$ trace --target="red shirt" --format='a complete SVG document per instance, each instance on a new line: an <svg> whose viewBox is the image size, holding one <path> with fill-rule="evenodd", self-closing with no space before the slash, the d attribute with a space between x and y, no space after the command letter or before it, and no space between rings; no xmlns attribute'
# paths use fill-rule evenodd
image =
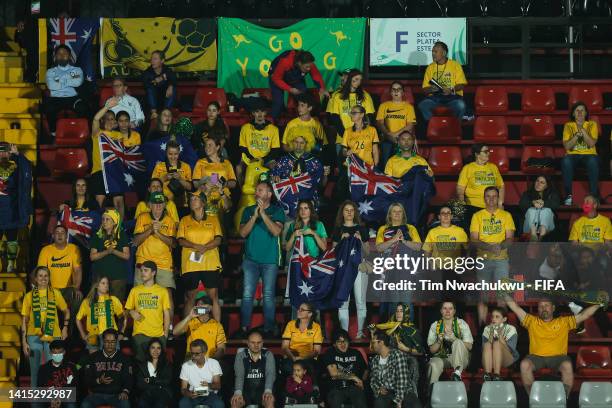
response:
<svg viewBox="0 0 612 408"><path fill-rule="evenodd" d="M283 76L289 71L293 69L298 69L295 65L295 59L296 51L290 51L287 55L281 58L274 69L272 76L272 80L277 86L285 91L288 91L293 87L286 83ZM311 66L310 74L314 82L318 83L321 90L326 88L319 70L313 62Z"/></svg>
<svg viewBox="0 0 612 408"><path fill-rule="evenodd" d="M310 394L313 392L313 381L310 376L306 374L303 378L301 383L297 383L294 379L292 374L287 378L286 387L286 391L289 396L295 398L300 398Z"/></svg>

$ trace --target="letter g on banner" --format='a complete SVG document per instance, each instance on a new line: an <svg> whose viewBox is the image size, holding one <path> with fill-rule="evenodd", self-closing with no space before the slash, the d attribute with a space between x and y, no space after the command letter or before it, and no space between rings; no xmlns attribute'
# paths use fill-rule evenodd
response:
<svg viewBox="0 0 612 408"><path fill-rule="evenodd" d="M324 56L324 65L327 70L334 70L336 67L336 58L333 53L334 52L328 51Z"/></svg>
<svg viewBox="0 0 612 408"><path fill-rule="evenodd" d="M297 32L292 32L290 35L290 45L295 49L301 49L302 47L302 43L303 43L301 35Z"/></svg>
<svg viewBox="0 0 612 408"><path fill-rule="evenodd" d="M277 40L277 47L274 47L274 41L277 37L278 36L274 35L269 38L269 43L268 43L271 50L276 53L280 52L282 48L282 40Z"/></svg>

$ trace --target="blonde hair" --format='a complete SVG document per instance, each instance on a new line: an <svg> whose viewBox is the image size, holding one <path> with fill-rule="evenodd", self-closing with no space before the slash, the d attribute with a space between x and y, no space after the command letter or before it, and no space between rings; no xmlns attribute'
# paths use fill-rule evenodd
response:
<svg viewBox="0 0 612 408"><path fill-rule="evenodd" d="M400 225L404 225L408 223L407 218L406 212L402 204L398 202L394 202L389 206L386 217L386 225L388 226L392 226L391 215L391 213L394 207L400 207L402 211L402 220Z"/></svg>

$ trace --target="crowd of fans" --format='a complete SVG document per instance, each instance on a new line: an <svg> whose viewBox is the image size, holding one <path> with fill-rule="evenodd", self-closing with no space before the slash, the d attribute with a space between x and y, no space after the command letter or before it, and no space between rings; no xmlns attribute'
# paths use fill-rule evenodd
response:
<svg viewBox="0 0 612 408"><path fill-rule="evenodd" d="M504 181L485 144L472 145L473 161L462 168L457 180L457 199L465 206L462 220L453 205L441 206L434 228L408 224L406 210L400 203L390 205L384 225L365 225L360 221L359 206L350 199L347 157L354 155L388 175L399 179L417 165L431 178L435 175L425 159L418 152L415 108L405 100L401 82L390 84L391 100L376 107L363 85L363 75L357 68L342 72L342 86L329 95L310 53L298 50L282 54L271 64L272 122L265 101L248 102L252 119L241 127L238 144L232 142L218 102L209 104L205 121L194 125L188 138L200 158L193 168L181 158L172 109L177 99L177 79L159 51L152 53L150 66L143 75L147 107L130 95L124 79L113 80L113 95L93 117L91 177L74 181L73 196L58 208L101 212L101 226L85 244L68 242L68 229L60 224L53 229L52 243L41 249L23 305L22 345L29 362L32 387L82 387L81 406L166 406L180 397L179 407L272 406L284 403L325 403L333 408L348 402L357 407L374 407L418 406L431 388L418 385L423 373L428 385L438 381L448 367L452 378L460 382L470 360L478 333L458 316L455 302L442 302L439 319L432 323L425 338L419 333L409 299L381 306L377 324L366 326L368 272L360 269L352 286L357 318L357 341L370 337L374 357L369 360L349 345L349 297L338 311L339 325L333 333L324 333L313 305L305 302L293 310L294 319L279 328L276 295L279 271L286 265L298 237L302 237L306 253L314 257L351 236L362 241L364 258L370 253L384 253L401 246L435 257L455 259L472 248L485 259L477 278L488 282L510 277L509 247L517 234L514 217L504 209ZM597 311L596 304L569 316L553 317L556 301L540 300L537 315L528 314L507 295L488 314L487 298L481 297L478 309L485 380L499 380L504 369L521 359L517 350L518 329L507 322L507 305L529 334L529 354L519 362L523 384L529 391L535 369L546 367L559 371L569 394L574 376L567 354L568 334ZM574 166L585 165L591 191L582 204L584 214L572 226L568 241L608 258L612 234L610 219L599 214L597 125L589 120L586 105L577 103L562 135L567 154L562 163L566 206L573 203L571 188ZM165 161L157 163L149 179L145 198L139 203L132 218L122 194L106 195L98 142L101 133L129 147L168 136ZM222 322L222 288L228 258L224 244L232 234L244 238L239 332L229 335L247 341L235 356L233 396L225 401L221 391L226 368L222 362L228 338ZM446 44L437 43L423 82L425 96L418 108L427 122L436 106L445 105L461 120L466 109L462 94L467 83L460 64L448 58ZM42 105L54 137L56 112L66 108L87 116L86 104L76 92L83 80L80 68L70 65L68 48L60 45L55 51L56 66L47 71L46 80L50 95ZM520 199L521 231L532 241L545 240L557 227L555 213L562 201L549 178L540 175ZM299 201L295 209L283 209L276 201L271 183L307 173L316 187L313 198ZM326 128L317 119L304 79L311 74L321 97L328 97ZM177 380L166 352L170 340L184 343L187 352ZM2 144L0 148L0 174L10 176L20 162L16 149ZM284 109L284 91L297 99L297 117L289 121L282 137L276 124ZM260 279L264 321L260 330L251 330L254 302ZM88 351L77 367L65 357L80 340ZM321 195L326 182L338 176L332 203ZM280 357L264 347L264 341L282 337ZM10 244L16 241L16 227L3 222L2 230ZM540 271L558 271L552 251ZM119 342L130 340L134 359L123 354ZM334 225L326 225L318 215L337 213ZM10 183L3 183L3 195L12 194ZM324 338L331 339L331 346L323 353ZM132 262L135 267L133 283L128 275ZM178 383L180 395L172 393Z"/></svg>

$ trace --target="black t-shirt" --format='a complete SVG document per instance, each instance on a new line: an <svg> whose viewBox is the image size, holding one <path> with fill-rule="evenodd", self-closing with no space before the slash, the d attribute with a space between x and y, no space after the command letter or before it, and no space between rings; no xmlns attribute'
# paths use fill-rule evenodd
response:
<svg viewBox="0 0 612 408"><path fill-rule="evenodd" d="M38 386L45 388L53 387L57 388L68 387L76 387L77 379L77 370L75 364L68 362L63 362L59 367L55 366L51 361L41 366L38 375Z"/></svg>
<svg viewBox="0 0 612 408"><path fill-rule="evenodd" d="M341 239L342 234L347 233L350 235L354 235L358 231L361 236L361 240L365 243L367 243L369 236L368 229L365 227L356 225L354 226L344 226L335 229L332 238L333 242L338 243Z"/></svg>
<svg viewBox="0 0 612 408"><path fill-rule="evenodd" d="M339 372L349 374L354 374L361 379L367 368L366 362L364 361L363 357L359 351L355 349L349 348L346 353L342 353L334 347L330 347L323 357L322 361L325 368L330 365L335 364ZM332 387L337 388L345 388L355 383L353 381L341 380L331 380L330 382Z"/></svg>

